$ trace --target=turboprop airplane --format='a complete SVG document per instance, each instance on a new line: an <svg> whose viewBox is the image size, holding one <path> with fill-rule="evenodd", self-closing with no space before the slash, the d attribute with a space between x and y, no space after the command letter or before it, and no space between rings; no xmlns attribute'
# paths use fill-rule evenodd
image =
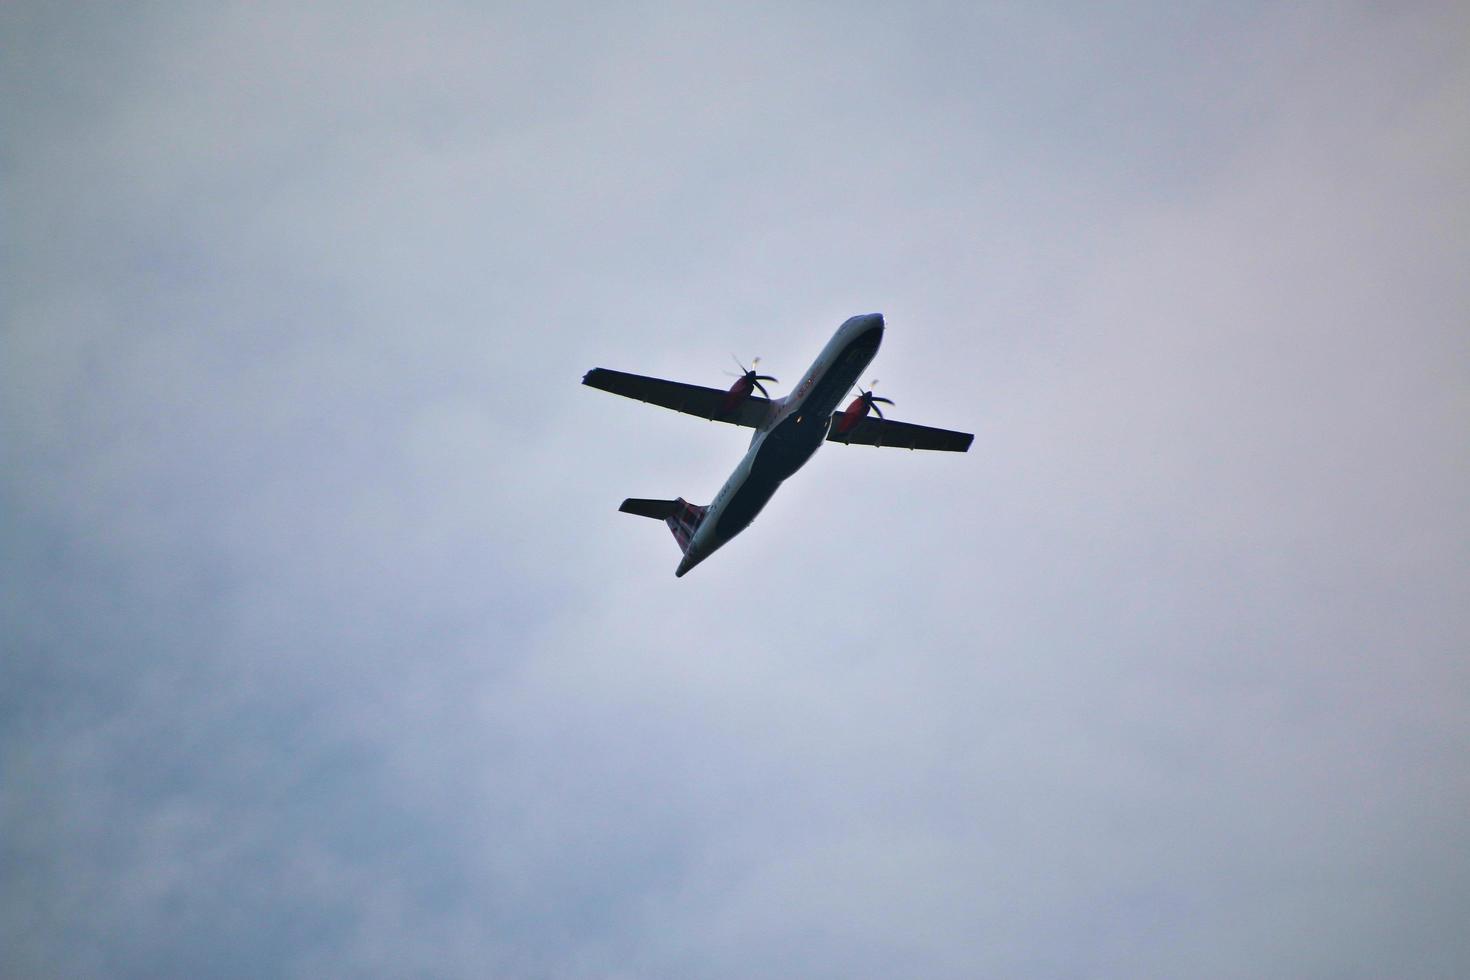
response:
<svg viewBox="0 0 1470 980"><path fill-rule="evenodd" d="M966 452L974 435L885 419L878 403L892 405L892 401L863 388L841 413L834 411L876 354L885 329L882 314L852 316L839 327L792 393L772 400L762 382L778 380L740 365L743 373L727 391L598 368L588 371L582 384L708 419L756 429L746 454L710 505L696 506L684 500L626 499L619 508L622 512L664 520L684 553L674 575L681 577L748 526L784 482L806 463L825 440L849 444Z"/></svg>

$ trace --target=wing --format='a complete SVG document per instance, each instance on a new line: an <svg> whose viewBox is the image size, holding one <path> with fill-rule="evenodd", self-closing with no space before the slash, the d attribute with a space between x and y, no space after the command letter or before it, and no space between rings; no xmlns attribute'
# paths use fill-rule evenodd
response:
<svg viewBox="0 0 1470 980"><path fill-rule="evenodd" d="M752 394L731 413L722 412L728 393L723 390L648 377L595 367L584 376L582 383L595 388L711 420L749 427L757 427L766 419L771 403L767 398Z"/></svg>
<svg viewBox="0 0 1470 980"><path fill-rule="evenodd" d="M882 419L871 416L865 417L850 431L842 435L837 434L835 424L842 414L834 412L826 439L839 443L897 447L912 449L964 452L968 450L973 439L973 434Z"/></svg>

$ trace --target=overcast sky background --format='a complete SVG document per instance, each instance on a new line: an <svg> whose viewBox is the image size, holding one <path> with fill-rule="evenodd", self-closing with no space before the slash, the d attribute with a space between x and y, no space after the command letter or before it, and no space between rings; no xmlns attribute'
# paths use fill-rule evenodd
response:
<svg viewBox="0 0 1470 980"><path fill-rule="evenodd" d="M12 976L883 977L1464 977L1470 968L1470 52L1467 7L1444 4L803 5L147 4L5 4L0 25L0 972ZM615 512L624 496L712 498L749 435L578 386L593 365L724 386L732 352L790 383L845 317L872 310L889 319L874 373L902 419L976 432L967 456L827 446L742 536L683 580L667 528Z"/></svg>

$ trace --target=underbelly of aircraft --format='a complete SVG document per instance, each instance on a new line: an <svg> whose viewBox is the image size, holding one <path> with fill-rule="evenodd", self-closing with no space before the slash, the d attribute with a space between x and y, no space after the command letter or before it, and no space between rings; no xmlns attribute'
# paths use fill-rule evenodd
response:
<svg viewBox="0 0 1470 980"><path fill-rule="evenodd" d="M719 539L727 540L748 526L783 482L803 466L825 440L834 407L876 352L880 332L874 332L855 341L825 374L817 389L807 396L800 413L791 413L764 437L747 478L721 509L716 528Z"/></svg>
<svg viewBox="0 0 1470 980"><path fill-rule="evenodd" d="M784 480L796 472L814 453L824 440L830 417L825 414L819 416L789 417L767 434L760 447L748 475L739 488L723 506L718 521L717 530L721 539L728 539L748 525L765 505Z"/></svg>

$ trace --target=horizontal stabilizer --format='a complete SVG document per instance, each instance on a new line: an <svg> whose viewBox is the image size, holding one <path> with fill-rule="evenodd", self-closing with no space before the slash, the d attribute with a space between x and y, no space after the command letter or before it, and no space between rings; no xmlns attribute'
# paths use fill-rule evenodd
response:
<svg viewBox="0 0 1470 980"><path fill-rule="evenodd" d="M668 525L682 551L687 552L690 541L705 515L707 507L690 504L682 498L670 500L627 498L618 509L622 512L662 520Z"/></svg>
<svg viewBox="0 0 1470 980"><path fill-rule="evenodd" d="M674 515L682 502L677 500L667 500L632 498L627 498L618 509L622 512L661 520L665 520Z"/></svg>

